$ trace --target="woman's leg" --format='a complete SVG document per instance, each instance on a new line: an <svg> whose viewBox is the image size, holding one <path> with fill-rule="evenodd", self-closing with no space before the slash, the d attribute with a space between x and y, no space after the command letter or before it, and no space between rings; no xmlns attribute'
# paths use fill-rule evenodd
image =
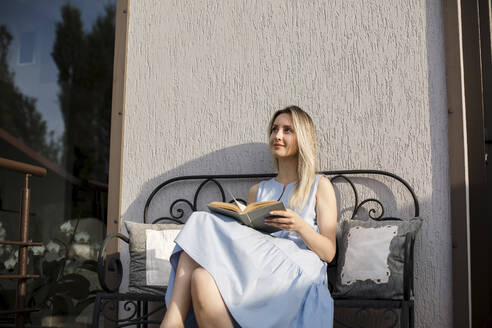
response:
<svg viewBox="0 0 492 328"><path fill-rule="evenodd" d="M193 272L191 280L191 291L193 307L198 324L201 328L214 327L234 327L229 313L216 284L215 281L208 271L201 267L197 267Z"/></svg>
<svg viewBox="0 0 492 328"><path fill-rule="evenodd" d="M174 285L170 302L164 318L161 324L160 328L184 327L184 322L189 311L191 300L191 294L190 289L192 273L199 265L186 253L182 251L179 258Z"/></svg>

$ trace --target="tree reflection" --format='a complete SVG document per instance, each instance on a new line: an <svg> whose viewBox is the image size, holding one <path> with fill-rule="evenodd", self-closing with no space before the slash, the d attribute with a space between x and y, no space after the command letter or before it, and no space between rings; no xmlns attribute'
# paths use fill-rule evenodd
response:
<svg viewBox="0 0 492 328"><path fill-rule="evenodd" d="M36 99L24 95L14 83L14 74L9 68L7 60L10 45L13 39L5 25L0 25L0 116L1 128L3 129L52 161L57 162L60 152L59 143L55 140L53 131L47 132L47 126L41 115L36 109Z"/></svg>
<svg viewBox="0 0 492 328"><path fill-rule="evenodd" d="M61 9L62 20L56 26L56 38L52 53L53 58L58 68L58 81L60 88L59 99L60 107L65 125L63 156L65 168L75 176L85 181L96 181L103 184L107 183L109 167L109 147L113 68L115 9L114 5L105 6L105 14L97 19L90 32L86 34L83 29L80 10L66 3ZM79 188L67 188L67 202L73 201L72 215L89 215L94 213L94 205L92 197Z"/></svg>

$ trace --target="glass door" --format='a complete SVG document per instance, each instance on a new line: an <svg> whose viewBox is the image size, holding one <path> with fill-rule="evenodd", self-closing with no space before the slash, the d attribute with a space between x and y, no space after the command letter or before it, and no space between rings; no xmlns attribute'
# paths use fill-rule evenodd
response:
<svg viewBox="0 0 492 328"><path fill-rule="evenodd" d="M0 157L44 167L48 170L47 176L42 178L31 177L31 230L29 235L32 240L43 242L43 246L30 248L28 272L41 275L39 279L30 280L28 286L29 306L41 309L31 314L30 319L33 325L90 327L92 306L95 292L100 289L96 272L96 252L106 233L107 191L109 167L109 148L114 49L116 0L73 0L33 1L14 0L0 2ZM22 175L0 169L0 239L18 240L19 236L19 218L20 190L23 184ZM17 272L17 248L0 245L0 274ZM1 279L0 284L0 309L14 309L16 281Z"/></svg>

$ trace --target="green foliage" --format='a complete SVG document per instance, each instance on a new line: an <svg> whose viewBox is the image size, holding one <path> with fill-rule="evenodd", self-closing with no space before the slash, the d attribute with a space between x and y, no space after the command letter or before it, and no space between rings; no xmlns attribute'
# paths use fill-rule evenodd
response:
<svg viewBox="0 0 492 328"><path fill-rule="evenodd" d="M85 269L90 271L97 272L97 262L92 260L87 260L82 263L82 264L78 266L81 269Z"/></svg>
<svg viewBox="0 0 492 328"><path fill-rule="evenodd" d="M45 261L42 264L42 271L43 275L48 283L55 282L59 279L58 278L63 270L64 269L64 265L65 259L57 259L59 260Z"/></svg>

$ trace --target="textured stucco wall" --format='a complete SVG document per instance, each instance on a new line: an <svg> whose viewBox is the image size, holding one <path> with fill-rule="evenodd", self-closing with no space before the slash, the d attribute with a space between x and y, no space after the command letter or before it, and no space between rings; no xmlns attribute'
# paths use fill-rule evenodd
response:
<svg viewBox="0 0 492 328"><path fill-rule="evenodd" d="M357 1L349 0L315 1L191 1L132 0L130 4L123 173L122 220L140 220L145 198L158 183L178 174L271 172L270 161L265 145L265 126L273 111L289 104L297 104L309 112L317 123L321 168L326 170L369 168L386 170L404 177L415 189L421 204L421 214L425 221L416 245L416 327L447 327L451 325L451 256L447 143L447 120L445 88L442 4L436 0L402 1Z"/></svg>

